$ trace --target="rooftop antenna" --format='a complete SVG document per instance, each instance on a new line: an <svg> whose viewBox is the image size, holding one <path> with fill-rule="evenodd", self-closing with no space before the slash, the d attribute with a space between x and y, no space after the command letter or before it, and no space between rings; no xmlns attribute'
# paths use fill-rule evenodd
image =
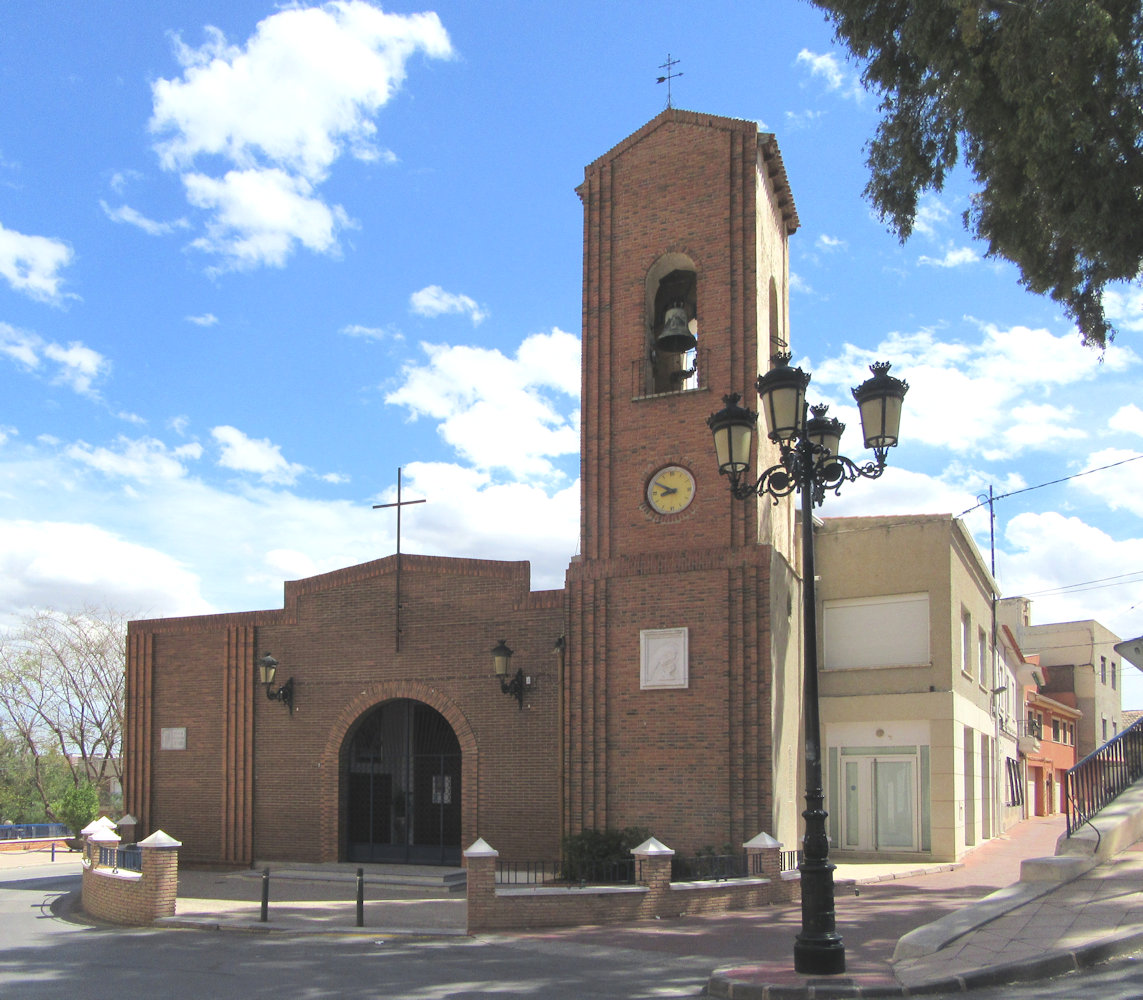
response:
<svg viewBox="0 0 1143 1000"><path fill-rule="evenodd" d="M656 83L659 84L666 82L668 86L668 91L667 108L672 108L672 92L671 85L673 79L685 75L681 72L674 72L674 67L678 65L680 61L672 58L670 53L668 53L667 61L658 68L666 71L665 75L658 76Z"/></svg>

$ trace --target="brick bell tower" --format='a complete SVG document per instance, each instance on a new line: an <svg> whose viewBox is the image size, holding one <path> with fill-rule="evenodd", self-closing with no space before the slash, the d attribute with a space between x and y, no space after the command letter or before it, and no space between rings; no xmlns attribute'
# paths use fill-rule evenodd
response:
<svg viewBox="0 0 1143 1000"><path fill-rule="evenodd" d="M798 835L798 727L800 690L791 505L733 501L718 471L706 419L732 390L756 409L755 381L776 351L788 348L788 239L799 224L776 139L750 122L668 109L586 168L579 194L584 205L581 553L569 567L565 731L564 831L642 826L678 851L740 844L764 830L792 847ZM763 439L754 474L777 461L777 450Z"/></svg>

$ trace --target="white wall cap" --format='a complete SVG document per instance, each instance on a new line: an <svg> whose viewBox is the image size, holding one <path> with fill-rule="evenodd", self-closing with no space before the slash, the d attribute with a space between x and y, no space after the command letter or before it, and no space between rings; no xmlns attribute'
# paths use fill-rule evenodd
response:
<svg viewBox="0 0 1143 1000"><path fill-rule="evenodd" d="M757 836L746 842L743 846L748 849L753 848L765 849L780 848L784 845L765 832L761 832Z"/></svg>
<svg viewBox="0 0 1143 1000"><path fill-rule="evenodd" d="M463 852L464 857L498 857L499 852L491 847L483 838L478 838L468 849Z"/></svg>
<svg viewBox="0 0 1143 1000"><path fill-rule="evenodd" d="M171 837L160 829L156 831L146 838L138 843L140 847L166 848L174 848L181 847L182 843Z"/></svg>
<svg viewBox="0 0 1143 1000"><path fill-rule="evenodd" d="M113 830L117 827L115 823L105 816L101 816L89 824L80 831L81 836L87 836L99 829L106 829Z"/></svg>
<svg viewBox="0 0 1143 1000"><path fill-rule="evenodd" d="M638 857L649 856L673 856L676 852L662 843L655 838L651 837L643 843L631 850L631 854Z"/></svg>
<svg viewBox="0 0 1143 1000"><path fill-rule="evenodd" d="M128 825L133 825L137 824L137 820L130 813L126 814L118 821L117 826Z"/></svg>
<svg viewBox="0 0 1143 1000"><path fill-rule="evenodd" d="M119 835L112 830L108 830L103 828L99 828L88 835L88 839L97 844L115 844L119 843L121 839Z"/></svg>

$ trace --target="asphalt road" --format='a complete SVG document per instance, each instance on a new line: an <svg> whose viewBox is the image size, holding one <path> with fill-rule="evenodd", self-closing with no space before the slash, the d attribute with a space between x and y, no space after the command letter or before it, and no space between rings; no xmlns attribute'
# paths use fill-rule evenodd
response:
<svg viewBox="0 0 1143 1000"><path fill-rule="evenodd" d="M133 1000L245 1000L252 997L299 998L383 998L395 1000L474 1000L478 998L523 998L527 1000L639 1000L700 996L711 968L709 957L635 949L550 935L423 939L329 935L286 935L170 929L120 929L79 924L64 914L80 883L75 861L58 866L10 869L0 873L0 992L4 1000L69 1000L78 996L129 997ZM1143 996L1143 960L1137 958L1076 977L973 992L971 1000L1070 1000L1087 994L1106 1000L1137 1000Z"/></svg>

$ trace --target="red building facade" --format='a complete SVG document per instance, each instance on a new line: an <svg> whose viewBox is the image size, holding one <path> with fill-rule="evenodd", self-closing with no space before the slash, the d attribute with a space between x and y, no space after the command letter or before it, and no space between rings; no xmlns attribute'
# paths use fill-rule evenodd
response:
<svg viewBox="0 0 1143 1000"><path fill-rule="evenodd" d="M718 475L705 419L731 390L751 401L755 378L788 343L788 238L798 223L776 142L747 122L669 109L587 167L579 191L584 211L581 547L561 591L531 592L527 564L403 555L287 584L280 610L132 623L129 634L126 800L143 836L160 826L182 840L187 861L247 864L256 859L459 861L460 849L481 836L509 858L555 857L562 833L640 825L679 851L741 843L763 830L793 843L797 830L798 678L793 526L786 506L733 502ZM278 683L293 678L294 711L268 699L257 683L257 664L269 652L279 663ZM488 653L502 638L514 652L509 676L522 670L521 700L503 696ZM763 444L759 462L773 465L771 446Z"/></svg>

